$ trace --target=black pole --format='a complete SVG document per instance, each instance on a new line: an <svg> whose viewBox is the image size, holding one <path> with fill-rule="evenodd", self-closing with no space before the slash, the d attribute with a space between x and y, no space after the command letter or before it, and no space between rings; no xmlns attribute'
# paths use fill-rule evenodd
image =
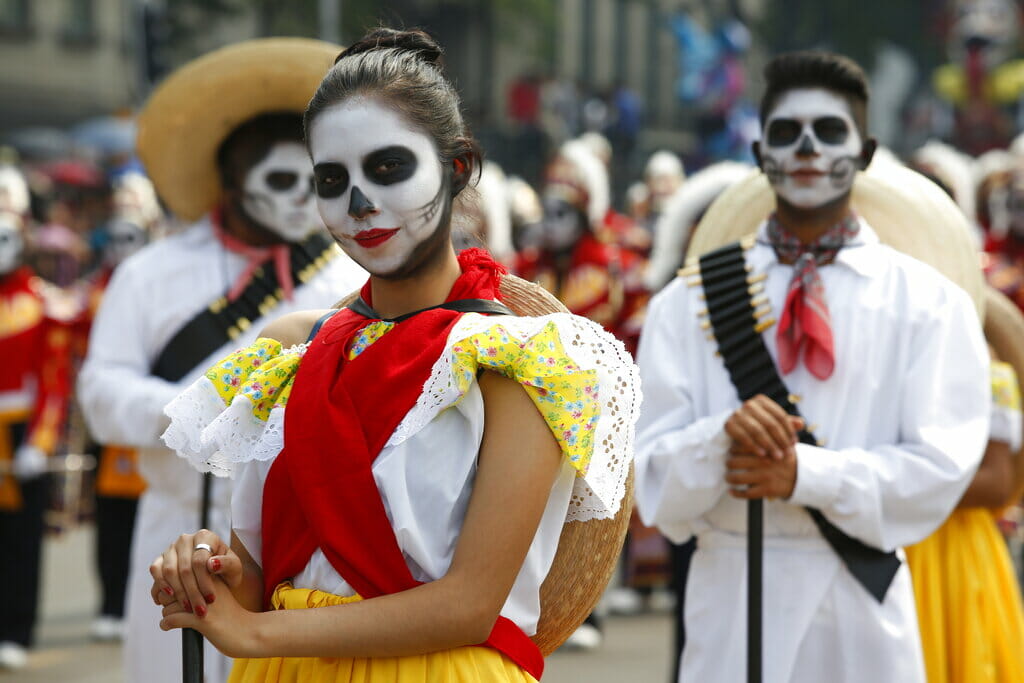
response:
<svg viewBox="0 0 1024 683"><path fill-rule="evenodd" d="M199 631L187 628L182 630L182 661L183 683L202 683L204 675L203 638ZM209 525L209 503L211 495L212 475L206 472L203 476L200 522L200 527L206 529Z"/></svg>
<svg viewBox="0 0 1024 683"><path fill-rule="evenodd" d="M762 643L763 573L762 569L763 553L763 500L757 499L748 501L748 609L747 642L748 655L747 664L747 683L762 683L762 659L763 647Z"/></svg>

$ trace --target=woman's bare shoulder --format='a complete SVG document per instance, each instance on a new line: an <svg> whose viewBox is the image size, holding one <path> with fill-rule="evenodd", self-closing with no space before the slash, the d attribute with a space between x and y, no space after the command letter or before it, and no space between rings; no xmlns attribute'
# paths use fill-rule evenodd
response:
<svg viewBox="0 0 1024 683"><path fill-rule="evenodd" d="M277 340L286 348L306 342L313 327L318 320L335 309L318 309L293 312L276 319L269 323L262 331L259 336Z"/></svg>

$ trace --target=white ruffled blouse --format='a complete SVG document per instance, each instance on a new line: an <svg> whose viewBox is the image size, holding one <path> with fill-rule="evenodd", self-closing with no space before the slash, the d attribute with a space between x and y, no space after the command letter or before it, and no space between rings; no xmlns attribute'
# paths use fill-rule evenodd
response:
<svg viewBox="0 0 1024 683"><path fill-rule="evenodd" d="M610 518L618 511L632 459L634 430L641 398L637 370L621 343L591 321L567 314L495 318L468 313L458 321L419 398L373 463L372 471L400 547L414 579L425 582L441 578L450 565L472 491L484 423L483 399L476 380L478 369L491 369L520 382L544 417L566 456L532 545L501 613L532 636L540 616L539 591L554 558L565 521ZM232 503L233 529L257 562L261 562L261 516L263 483L284 442L283 420L294 377L305 350L305 344L285 350L275 340L261 339L217 364L165 408L172 421L163 439L199 470L236 478ZM346 597L355 593L318 549L293 583L298 588L314 588ZM360 331L348 353L351 359L390 330L394 323L375 321Z"/></svg>

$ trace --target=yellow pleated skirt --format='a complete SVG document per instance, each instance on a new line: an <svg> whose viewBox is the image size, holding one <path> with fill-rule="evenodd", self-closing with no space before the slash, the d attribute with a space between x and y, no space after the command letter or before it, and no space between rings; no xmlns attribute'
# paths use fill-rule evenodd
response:
<svg viewBox="0 0 1024 683"><path fill-rule="evenodd" d="M992 512L981 507L955 511L935 533L920 543L905 549L913 581L926 668L929 683L1001 683L1024 680L1024 606L1006 545L998 530Z"/></svg>
<svg viewBox="0 0 1024 683"><path fill-rule="evenodd" d="M421 655L398 657L360 658L278 658L236 659L228 683L507 683L538 683L535 679L498 651L488 647L468 646ZM345 604L361 600L358 596L346 598L316 590L294 588L287 584L283 584L275 590L271 603L275 609L305 609Z"/></svg>

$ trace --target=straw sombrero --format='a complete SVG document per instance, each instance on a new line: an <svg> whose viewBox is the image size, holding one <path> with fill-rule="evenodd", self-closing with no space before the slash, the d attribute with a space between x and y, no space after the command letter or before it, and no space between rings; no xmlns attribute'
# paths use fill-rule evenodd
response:
<svg viewBox="0 0 1024 683"><path fill-rule="evenodd" d="M984 315L985 287L975 244L968 223L961 210L941 188L921 174L893 161L881 160L864 173L858 173L852 192L852 206L874 229L883 243L929 264L967 291L974 302L980 318ZM723 192L711 206L695 230L687 255L692 258L754 233L775 208L775 195L762 172L754 171L750 176Z"/></svg>
<svg viewBox="0 0 1024 683"><path fill-rule="evenodd" d="M138 118L137 151L162 200L181 220L196 221L217 204L222 191L216 167L216 153L222 142L240 125L260 114L275 112L293 112L301 114L342 48L330 43L305 38L268 38L247 41L222 48L190 62L171 74L152 94Z"/></svg>
<svg viewBox="0 0 1024 683"><path fill-rule="evenodd" d="M555 558L540 591L540 615L536 634L531 638L545 657L565 642L594 609L610 580L623 545L633 505L633 471L631 467L618 513L613 518L566 522L563 526ZM562 303L541 286L507 274L501 277L500 291L503 303L519 316L538 316L559 312L570 313ZM343 308L356 299L358 292L354 292L336 304L335 308Z"/></svg>

